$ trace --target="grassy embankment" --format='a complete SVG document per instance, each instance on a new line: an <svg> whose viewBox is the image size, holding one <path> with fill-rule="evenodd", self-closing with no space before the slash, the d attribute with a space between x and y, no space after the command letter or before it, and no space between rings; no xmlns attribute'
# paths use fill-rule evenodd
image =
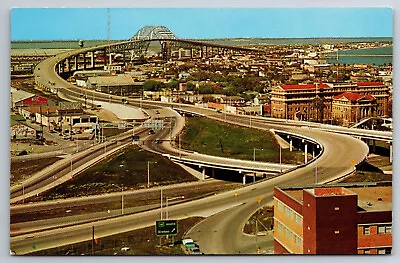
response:
<svg viewBox="0 0 400 263"><path fill-rule="evenodd" d="M181 137L182 148L206 154L239 159L253 160L254 156L254 148L256 148L255 156L257 161L272 162L279 163L279 145L274 137L270 132L236 126L225 124L212 120L204 118L197 118L193 119L188 119L185 129ZM291 152L287 149L282 149L282 163L297 164L302 164L304 161L304 153L296 150Z"/></svg>

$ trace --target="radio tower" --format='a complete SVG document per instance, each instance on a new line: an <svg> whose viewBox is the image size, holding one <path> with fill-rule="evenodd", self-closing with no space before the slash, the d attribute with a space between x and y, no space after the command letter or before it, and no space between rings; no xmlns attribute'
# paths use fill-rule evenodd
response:
<svg viewBox="0 0 400 263"><path fill-rule="evenodd" d="M110 41L110 8L107 9L108 13L108 48L109 56L108 69L110 72L111 56Z"/></svg>

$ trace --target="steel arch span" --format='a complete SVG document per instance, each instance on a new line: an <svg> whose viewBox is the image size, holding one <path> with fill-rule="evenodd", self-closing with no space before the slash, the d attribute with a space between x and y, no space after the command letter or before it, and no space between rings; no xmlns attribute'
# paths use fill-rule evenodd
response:
<svg viewBox="0 0 400 263"><path fill-rule="evenodd" d="M160 40L164 40L177 39L177 38L171 30L164 26L146 26L142 28L129 40L151 40L155 39Z"/></svg>

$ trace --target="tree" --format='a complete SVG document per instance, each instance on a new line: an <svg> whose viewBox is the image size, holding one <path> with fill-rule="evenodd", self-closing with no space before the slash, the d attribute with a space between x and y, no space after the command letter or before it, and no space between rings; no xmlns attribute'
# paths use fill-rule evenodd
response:
<svg viewBox="0 0 400 263"><path fill-rule="evenodd" d="M171 91L175 89L178 89L178 81L174 80L169 81L166 85L167 89L171 90Z"/></svg>
<svg viewBox="0 0 400 263"><path fill-rule="evenodd" d="M325 100L324 97L320 97L318 94L314 99L313 101L313 105L316 109L317 113L317 121L321 123L322 123L324 118L324 114L325 104L324 105Z"/></svg>
<svg viewBox="0 0 400 263"><path fill-rule="evenodd" d="M162 82L150 80L143 82L143 89L147 91L159 91L165 88L165 84Z"/></svg>

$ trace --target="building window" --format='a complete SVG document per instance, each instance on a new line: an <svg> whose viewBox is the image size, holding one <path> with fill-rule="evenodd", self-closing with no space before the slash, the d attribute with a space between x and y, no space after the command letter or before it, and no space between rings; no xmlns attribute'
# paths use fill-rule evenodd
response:
<svg viewBox="0 0 400 263"><path fill-rule="evenodd" d="M277 225L278 231L282 232L283 231L283 227L281 223L279 222L277 222Z"/></svg>
<svg viewBox="0 0 400 263"><path fill-rule="evenodd" d="M278 208L279 210L283 210L283 205L281 201L278 201Z"/></svg>
<svg viewBox="0 0 400 263"><path fill-rule="evenodd" d="M285 228L285 234L289 240L293 240L293 232L287 228Z"/></svg>
<svg viewBox="0 0 400 263"><path fill-rule="evenodd" d="M293 212L290 208L286 207L285 208L285 214L289 217L291 218L293 214Z"/></svg>
<svg viewBox="0 0 400 263"><path fill-rule="evenodd" d="M369 235L370 233L370 227L369 226L365 226L363 230L363 234L365 235Z"/></svg>
<svg viewBox="0 0 400 263"><path fill-rule="evenodd" d="M297 214L295 214L295 217L296 223L300 225L302 222L301 216L300 216Z"/></svg>
<svg viewBox="0 0 400 263"><path fill-rule="evenodd" d="M384 226L378 226L378 234L382 234L389 233L393 232L391 230L392 227L391 226L387 226L383 225Z"/></svg>
<svg viewBox="0 0 400 263"><path fill-rule="evenodd" d="M384 249L378 249L378 254L385 254L386 250Z"/></svg>
<svg viewBox="0 0 400 263"><path fill-rule="evenodd" d="M297 246L302 247L302 240L299 236L295 235L295 241Z"/></svg>

